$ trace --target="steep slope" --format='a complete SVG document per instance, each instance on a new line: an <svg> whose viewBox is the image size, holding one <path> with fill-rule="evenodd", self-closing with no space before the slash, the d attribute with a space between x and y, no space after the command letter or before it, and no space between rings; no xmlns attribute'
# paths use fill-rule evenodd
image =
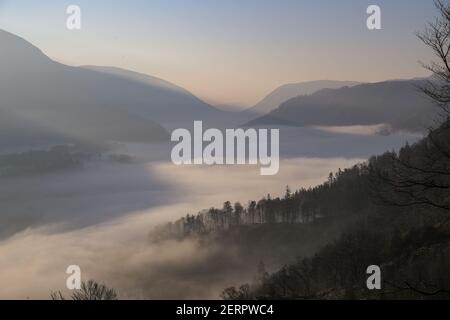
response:
<svg viewBox="0 0 450 320"><path fill-rule="evenodd" d="M301 96L288 100L272 112L249 123L249 125L272 124L280 124L298 126L342 126L388 124L394 129L413 131L422 131L431 123L438 109L420 92L419 87L426 85L424 80L399 80L368 84L363 84L352 87L346 87L338 89L325 89L311 95Z"/></svg>
<svg viewBox="0 0 450 320"><path fill-rule="evenodd" d="M360 83L356 82L348 81L340 81L320 80L317 81L306 82L287 84L279 87L269 94L253 107L249 109L251 111L257 114L265 114L275 109L279 106L284 102L292 98L303 95L307 95L312 94L322 89L328 88L330 89L341 88L347 86L351 87Z"/></svg>

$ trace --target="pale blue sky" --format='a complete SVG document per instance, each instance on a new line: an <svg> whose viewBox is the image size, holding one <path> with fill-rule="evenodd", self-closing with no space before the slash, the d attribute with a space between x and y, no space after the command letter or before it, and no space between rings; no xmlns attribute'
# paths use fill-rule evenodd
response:
<svg viewBox="0 0 450 320"><path fill-rule="evenodd" d="M117 66L150 74L175 83L212 102L252 105L277 86L287 83L323 79L374 81L397 78L407 78L426 75L417 60L430 60L429 52L414 36L435 14L432 0L174 0L89 0L56 1L46 0L0 1L0 27L25 38L39 47L53 59L72 65L92 64ZM82 31L68 31L65 25L67 16L65 10L69 4L78 4L82 10ZM381 6L383 31L369 31L366 27L366 9L371 3Z"/></svg>

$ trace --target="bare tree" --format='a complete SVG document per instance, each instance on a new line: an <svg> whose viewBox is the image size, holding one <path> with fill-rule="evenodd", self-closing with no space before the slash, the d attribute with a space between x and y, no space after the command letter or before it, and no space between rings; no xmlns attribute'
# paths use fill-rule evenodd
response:
<svg viewBox="0 0 450 320"><path fill-rule="evenodd" d="M447 1L439 0L435 0L434 2L439 15L434 22L427 24L424 31L417 34L418 38L431 49L434 54L438 59L437 61L433 61L429 64L423 64L424 67L433 73L434 79L427 82L427 85L422 88L423 92L427 95L441 107L445 116L449 116L450 112L448 105L450 102L450 63L449 59L450 51L450 7Z"/></svg>
<svg viewBox="0 0 450 320"><path fill-rule="evenodd" d="M423 85L420 89L439 106L441 111L437 126L429 129L428 136L421 142L413 146L415 152L410 152L411 148L407 145L398 153L390 153L383 155L384 159L378 159L371 168L372 178L374 178L376 192L379 198L386 204L403 207L416 206L427 206L446 212L450 211L450 64L450 5L448 1L434 0L439 15L434 22L427 24L424 31L417 34L418 38L433 51L437 59L429 64L424 64L424 67L432 72L434 77Z"/></svg>
<svg viewBox="0 0 450 320"><path fill-rule="evenodd" d="M118 298L117 292L113 289L109 288L102 284L100 284L92 280L86 282L82 282L80 290L75 291L70 297L71 300L117 300ZM66 300L66 299L59 290L58 292L51 292L51 300Z"/></svg>

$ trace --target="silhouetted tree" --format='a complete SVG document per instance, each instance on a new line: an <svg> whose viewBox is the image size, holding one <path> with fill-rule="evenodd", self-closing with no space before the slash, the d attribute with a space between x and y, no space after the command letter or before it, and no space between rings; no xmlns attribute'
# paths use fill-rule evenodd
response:
<svg viewBox="0 0 450 320"><path fill-rule="evenodd" d="M117 300L118 298L117 292L113 289L109 288L102 284L100 284L92 280L86 282L82 282L80 289L75 291L70 297L71 300ZM60 291L51 293L51 300L66 300Z"/></svg>
<svg viewBox="0 0 450 320"><path fill-rule="evenodd" d="M401 207L422 206L431 207L448 212L450 211L450 111L449 107L450 97L450 8L448 1L436 0L435 2L439 15L435 22L428 24L424 32L418 34L419 39L430 48L438 60L424 67L433 72L434 78L426 83L428 84L420 89L439 106L442 111L438 126L430 129L427 137L413 147L406 145L398 154L394 152L385 154L377 161L373 161L371 167L375 188L380 200L387 204Z"/></svg>

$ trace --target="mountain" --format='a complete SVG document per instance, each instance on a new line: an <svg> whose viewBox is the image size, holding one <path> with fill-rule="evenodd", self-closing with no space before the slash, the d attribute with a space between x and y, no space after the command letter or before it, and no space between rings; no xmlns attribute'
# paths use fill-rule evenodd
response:
<svg viewBox="0 0 450 320"><path fill-rule="evenodd" d="M101 95L103 103L114 104L125 106L127 111L130 111L140 116L152 119L168 128L172 128L184 125L192 125L193 120L201 120L209 122L222 118L230 117L229 113L219 110L196 97L185 89L164 80L144 74L136 72L113 67L85 66L81 70L103 76L108 79L101 85L96 84L96 92Z"/></svg>
<svg viewBox="0 0 450 320"><path fill-rule="evenodd" d="M49 142L74 139L91 140L148 141L168 139L168 132L162 127L169 128L196 120L221 118L222 112L203 102L185 90L161 79L121 69L102 67L74 67L61 64L50 59L39 49L25 40L8 32L0 30L0 117L0 145L41 141Z"/></svg>
<svg viewBox="0 0 450 320"><path fill-rule="evenodd" d="M137 82L147 85L153 88L159 88L164 90L173 91L173 92L187 95L191 95L188 91L183 88L162 79L145 74L123 69L115 67L99 66L91 66L82 66L82 68L108 74L128 80L128 81Z"/></svg>
<svg viewBox="0 0 450 320"><path fill-rule="evenodd" d="M258 114L265 114L277 108L281 104L286 101L292 98L303 95L307 95L312 94L322 89L328 88L332 89L339 88L347 86L353 86L359 84L358 82L346 81L339 81L321 80L316 81L306 82L287 84L279 87L269 94L253 107L248 110Z"/></svg>
<svg viewBox="0 0 450 320"><path fill-rule="evenodd" d="M268 114L251 121L247 125L259 125L263 124L301 126L341 126L386 124L395 130L422 131L431 123L437 112L436 106L423 95L419 88L426 85L426 80L415 79L413 80L400 80L358 85L336 89L324 89L310 95L301 96L290 99Z"/></svg>

